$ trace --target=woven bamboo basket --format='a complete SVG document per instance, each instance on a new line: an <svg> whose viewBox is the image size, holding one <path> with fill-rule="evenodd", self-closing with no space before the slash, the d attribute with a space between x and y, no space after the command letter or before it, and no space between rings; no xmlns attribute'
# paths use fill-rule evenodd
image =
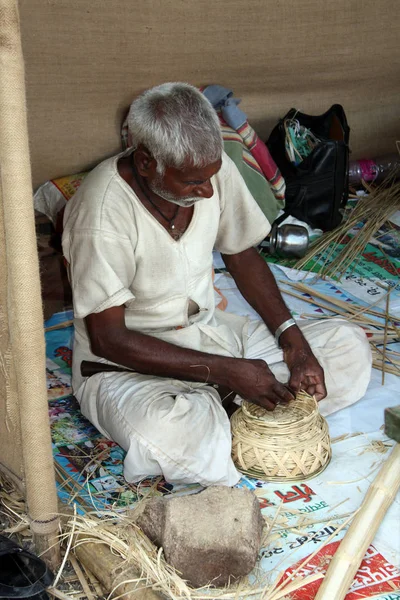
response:
<svg viewBox="0 0 400 600"><path fill-rule="evenodd" d="M325 469L331 459L331 447L327 421L320 415L316 399L301 391L295 400L287 405L279 405L271 412L251 403L244 401L239 409L231 417L232 441L232 454L234 462L239 471L249 476L272 481L303 480L317 475Z"/></svg>

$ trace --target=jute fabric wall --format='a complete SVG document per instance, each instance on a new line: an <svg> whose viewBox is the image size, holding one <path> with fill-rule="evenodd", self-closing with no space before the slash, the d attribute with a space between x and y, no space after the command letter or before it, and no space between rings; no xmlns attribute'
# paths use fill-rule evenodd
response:
<svg viewBox="0 0 400 600"><path fill-rule="evenodd" d="M42 308L32 200L31 174L28 144L23 60L22 55L17 4L16 0L0 0L0 179L2 220L0 229L2 256L1 282L5 287L2 291L2 310L7 313L3 321L7 341L1 348L2 365L12 362L3 380L10 388L9 393L2 397L1 414L6 413L5 422L1 422L0 452L2 462L7 469L24 476L28 513L32 521L32 529L42 551L49 541L54 542L58 530L57 503L49 424L45 370L45 351ZM15 431L14 440L9 436Z"/></svg>
<svg viewBox="0 0 400 600"><path fill-rule="evenodd" d="M134 96L146 88L167 80L185 80L197 85L217 83L233 88L258 133L264 138L277 120L292 106L316 114L325 110L334 102L342 103L347 112L350 125L353 156L372 156L395 150L394 141L399 134L398 102L400 82L399 5L397 0L312 0L276 2L272 0L112 0L20 0L24 52L27 68L27 87L34 186L54 177L82 170L120 149L118 131L123 112Z"/></svg>

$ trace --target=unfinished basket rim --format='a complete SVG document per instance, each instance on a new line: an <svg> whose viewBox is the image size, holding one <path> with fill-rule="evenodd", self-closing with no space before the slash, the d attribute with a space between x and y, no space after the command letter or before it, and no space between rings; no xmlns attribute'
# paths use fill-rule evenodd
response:
<svg viewBox="0 0 400 600"><path fill-rule="evenodd" d="M271 427L276 427L293 423L299 423L313 415L318 408L318 404L314 397L303 392L299 392L294 400L286 404L279 404L273 411L269 411L262 407L253 403L247 401L243 401L242 406L243 413L250 419L267 423Z"/></svg>

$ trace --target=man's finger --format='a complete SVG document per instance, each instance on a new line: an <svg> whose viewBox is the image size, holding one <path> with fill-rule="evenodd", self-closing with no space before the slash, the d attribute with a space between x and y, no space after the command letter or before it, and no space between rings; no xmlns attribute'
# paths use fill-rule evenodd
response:
<svg viewBox="0 0 400 600"><path fill-rule="evenodd" d="M327 396L327 392L326 387L324 381L320 381L322 382L317 382L315 388L315 394L314 394L317 401L319 401L323 399Z"/></svg>
<svg viewBox="0 0 400 600"><path fill-rule="evenodd" d="M295 393L299 392L302 386L302 375L300 371L294 370L291 374L288 384L291 390Z"/></svg>
<svg viewBox="0 0 400 600"><path fill-rule="evenodd" d="M276 407L276 404L278 404L274 402L270 399L266 398L262 398L256 403L260 406L265 409L269 411L273 411Z"/></svg>
<svg viewBox="0 0 400 600"><path fill-rule="evenodd" d="M323 399L327 396L327 394L326 390L320 391L318 391L318 387L314 395L316 400L318 402Z"/></svg>
<svg viewBox="0 0 400 600"><path fill-rule="evenodd" d="M291 401L295 398L295 392L287 386L286 386L282 384L278 383L272 387L273 391L277 399L277 403L281 403L286 404Z"/></svg>
<svg viewBox="0 0 400 600"><path fill-rule="evenodd" d="M305 390L310 396L314 396L316 393L316 388L315 384L311 384L311 385L306 386Z"/></svg>

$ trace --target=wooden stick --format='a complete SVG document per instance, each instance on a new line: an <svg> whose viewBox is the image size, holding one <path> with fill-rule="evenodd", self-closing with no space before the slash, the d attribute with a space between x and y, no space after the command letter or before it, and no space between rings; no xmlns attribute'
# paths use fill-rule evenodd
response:
<svg viewBox="0 0 400 600"><path fill-rule="evenodd" d="M93 574L87 568L84 564L82 564L83 570L84 570L86 575L90 581L98 597L101 597L105 595L105 591L101 586L99 582Z"/></svg>
<svg viewBox="0 0 400 600"><path fill-rule="evenodd" d="M67 320L51 326L49 326L44 328L45 332L61 329L66 328L72 325L74 321L72 320Z"/></svg>
<svg viewBox="0 0 400 600"><path fill-rule="evenodd" d="M85 592L87 600L95 600L95 596L92 592L76 558L70 553L69 560L78 578L84 592Z"/></svg>
<svg viewBox="0 0 400 600"><path fill-rule="evenodd" d="M50 595L60 600L71 600L75 597L68 595L54 587L51 587L46 590Z"/></svg>
<svg viewBox="0 0 400 600"><path fill-rule="evenodd" d="M339 547L329 565L325 578L314 600L343 600L346 595L368 547L372 541L388 509L394 500L397 492L400 487L400 444L396 444L392 452L381 468L375 479L369 488L359 511L349 528Z"/></svg>

